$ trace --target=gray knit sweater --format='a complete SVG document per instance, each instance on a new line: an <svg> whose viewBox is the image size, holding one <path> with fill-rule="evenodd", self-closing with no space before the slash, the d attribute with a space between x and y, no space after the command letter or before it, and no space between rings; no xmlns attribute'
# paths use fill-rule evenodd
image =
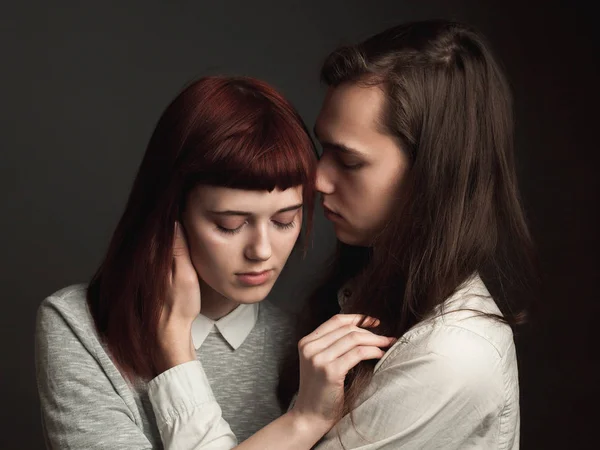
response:
<svg viewBox="0 0 600 450"><path fill-rule="evenodd" d="M38 389L41 403L43 428L48 448L73 449L139 449L162 448L146 383L140 381L131 385L122 377L97 336L85 298L86 285L76 285L61 290L44 300L38 310L36 330L36 360ZM232 349L217 330L209 334L198 353L216 399L221 407L223 415L240 442L282 414L275 395L280 365L287 349L294 344L290 317L271 303L265 301L260 304L257 323L238 350Z"/></svg>

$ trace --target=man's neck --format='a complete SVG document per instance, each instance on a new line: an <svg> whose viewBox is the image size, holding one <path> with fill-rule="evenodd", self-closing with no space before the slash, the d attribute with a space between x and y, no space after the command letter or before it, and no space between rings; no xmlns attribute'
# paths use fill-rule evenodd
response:
<svg viewBox="0 0 600 450"><path fill-rule="evenodd" d="M201 294L201 314L215 321L227 315L239 306L239 304L225 297L210 287L202 280L200 280Z"/></svg>

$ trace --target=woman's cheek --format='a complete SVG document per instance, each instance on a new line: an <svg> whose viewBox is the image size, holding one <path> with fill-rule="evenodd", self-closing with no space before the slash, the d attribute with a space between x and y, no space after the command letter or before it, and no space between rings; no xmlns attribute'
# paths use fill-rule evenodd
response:
<svg viewBox="0 0 600 450"><path fill-rule="evenodd" d="M198 274L202 276L202 272L205 272L218 265L218 255L223 253L223 244L218 237L212 236L210 232L201 232L195 234L193 238L187 240L191 245L190 251L191 249L192 261Z"/></svg>

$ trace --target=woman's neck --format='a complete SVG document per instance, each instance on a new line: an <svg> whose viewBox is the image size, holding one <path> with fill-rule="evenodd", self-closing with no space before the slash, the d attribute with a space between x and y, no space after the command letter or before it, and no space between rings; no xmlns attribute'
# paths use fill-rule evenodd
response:
<svg viewBox="0 0 600 450"><path fill-rule="evenodd" d="M234 310L239 304L225 297L213 289L202 280L200 280L201 294L201 314L213 320L217 320L225 316Z"/></svg>

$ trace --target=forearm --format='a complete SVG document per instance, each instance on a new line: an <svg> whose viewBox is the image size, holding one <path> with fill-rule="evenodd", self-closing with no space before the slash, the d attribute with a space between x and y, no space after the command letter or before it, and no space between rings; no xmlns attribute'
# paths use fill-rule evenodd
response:
<svg viewBox="0 0 600 450"><path fill-rule="evenodd" d="M298 414L293 410L291 410L260 430L235 448L241 450L309 450L329 431L330 426L317 421L313 421Z"/></svg>

